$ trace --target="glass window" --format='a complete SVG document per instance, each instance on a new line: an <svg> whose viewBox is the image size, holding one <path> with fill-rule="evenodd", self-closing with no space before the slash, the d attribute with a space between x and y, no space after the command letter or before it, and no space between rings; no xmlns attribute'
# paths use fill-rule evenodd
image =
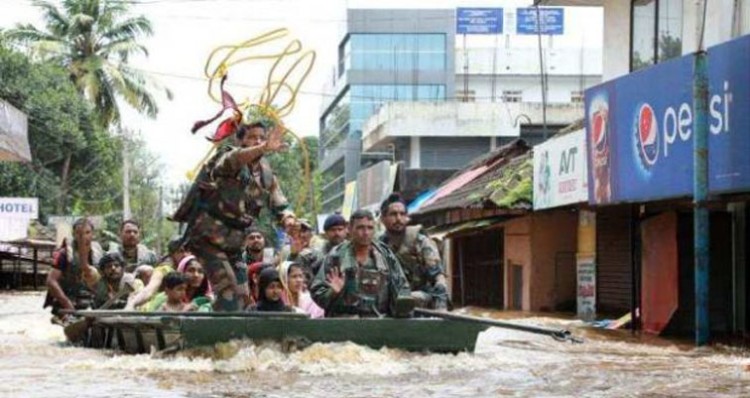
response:
<svg viewBox="0 0 750 398"><path fill-rule="evenodd" d="M666 60L678 57L682 55L682 0L659 0L658 25L657 29L658 35L658 62L662 62Z"/></svg>
<svg viewBox="0 0 750 398"><path fill-rule="evenodd" d="M350 35L351 68L369 70L438 70L445 69L446 61L445 34L370 34L359 33Z"/></svg>
<svg viewBox="0 0 750 398"><path fill-rule="evenodd" d="M632 0L631 49L631 70L636 70L682 55L682 0Z"/></svg>

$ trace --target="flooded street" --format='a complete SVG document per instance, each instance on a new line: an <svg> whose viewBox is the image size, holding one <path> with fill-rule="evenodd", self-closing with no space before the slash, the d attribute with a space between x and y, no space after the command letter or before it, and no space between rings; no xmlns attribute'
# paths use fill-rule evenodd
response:
<svg viewBox="0 0 750 398"><path fill-rule="evenodd" d="M750 397L750 353L725 347L700 349L663 342L644 344L575 328L578 322L548 318L528 318L519 321L569 328L587 340L584 344L561 343L545 337L493 328L481 334L476 354L442 355L411 354L393 350L374 350L350 344L316 344L300 352L284 353L276 346L256 346L249 343L230 343L215 347L212 357L188 353L157 360L147 355L131 356L66 346L61 328L49 323L49 314L41 310L41 293L0 294L0 396L5 397L245 397L325 397L346 396L369 397L515 396L552 397L614 397L635 396L658 397Z"/></svg>

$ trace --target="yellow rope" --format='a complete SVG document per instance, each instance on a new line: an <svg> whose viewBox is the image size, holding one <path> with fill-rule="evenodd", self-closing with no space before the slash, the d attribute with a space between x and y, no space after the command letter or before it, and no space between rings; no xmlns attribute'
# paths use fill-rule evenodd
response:
<svg viewBox="0 0 750 398"><path fill-rule="evenodd" d="M266 79L266 86L261 90L258 103L251 103L248 99L238 105L244 114L256 107L254 113L263 116L277 125L281 122L281 118L287 116L293 111L300 88L311 72L316 59L316 53L310 50L303 53L285 70L280 72L280 78L276 74L283 60L301 52L303 48L301 43L298 39L291 40L281 52L264 53L260 51L254 55L252 51L265 44L282 39L290 34L287 28L280 28L265 33L235 45L223 45L215 48L210 54L204 67L204 73L208 79L208 96L217 102L221 103L221 93L215 91L215 83L221 81L231 67L246 62L258 60L274 60L273 64ZM303 209L309 190L308 184L311 180L309 156L308 150L303 140L291 130L286 129L285 133L291 134L296 140L302 150L304 161L304 177L307 182L303 186L297 198L296 209ZM187 175L190 180L194 180L203 164L213 155L219 144L214 144L200 162ZM274 102L283 92L290 97L282 104L274 106ZM296 82L288 82L301 65L304 69Z"/></svg>

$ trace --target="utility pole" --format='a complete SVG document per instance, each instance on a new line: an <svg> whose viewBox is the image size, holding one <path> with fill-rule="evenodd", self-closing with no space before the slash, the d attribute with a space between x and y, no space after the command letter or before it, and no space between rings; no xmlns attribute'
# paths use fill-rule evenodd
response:
<svg viewBox="0 0 750 398"><path fill-rule="evenodd" d="M693 111L695 116L694 135L694 150L693 154L694 172L693 180L694 190L694 238L695 274L694 278L695 290L695 340L696 346L702 346L708 342L710 333L709 312L709 274L710 266L709 245L710 241L709 214L707 206L708 182L708 88L709 84L708 77L707 54L704 48L703 36L704 36L707 0L696 1L697 29L697 38L698 48L694 56L693 95Z"/></svg>
<svg viewBox="0 0 750 398"><path fill-rule="evenodd" d="M547 83L545 75L545 71L542 42L542 20L539 5L535 5L536 11L536 24L538 43L539 56L540 76L542 100L543 138L546 141L548 137L547 120Z"/></svg>
<svg viewBox="0 0 750 398"><path fill-rule="evenodd" d="M158 201L157 228L157 236L156 234L157 242L157 251L161 253L163 249L162 231L163 211L163 185L160 184L159 189Z"/></svg>
<svg viewBox="0 0 750 398"><path fill-rule="evenodd" d="M130 168L129 149L131 142L131 133L129 129L123 129L118 126L123 144L122 148L123 168L123 220L131 219L130 196L129 188L130 182Z"/></svg>

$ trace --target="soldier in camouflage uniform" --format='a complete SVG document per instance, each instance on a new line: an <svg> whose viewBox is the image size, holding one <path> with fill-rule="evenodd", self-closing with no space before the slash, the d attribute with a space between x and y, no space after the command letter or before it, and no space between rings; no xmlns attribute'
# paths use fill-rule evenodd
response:
<svg viewBox="0 0 750 398"><path fill-rule="evenodd" d="M268 133L263 123L240 124L235 134L240 147L224 145L218 152L202 169L183 203L173 217L175 221L186 222L185 247L198 258L205 268L210 282L216 295L214 309L218 311L234 311L243 309L250 301L247 275L247 265L243 262L242 255L245 242L245 230L253 225L263 207L269 208L277 217L288 205L268 162L262 158L265 154L282 150L284 146L283 140L284 128L278 124Z"/></svg>
<svg viewBox="0 0 750 398"><path fill-rule="evenodd" d="M357 210L351 217L350 225L351 241L343 243L332 250L325 258L312 284L311 294L315 302L324 309L327 317L348 316L362 316L367 317L387 315L401 317L408 316L416 303L410 294L410 288L396 256L388 247L374 240L375 217L369 211Z"/></svg>
<svg viewBox="0 0 750 398"><path fill-rule="evenodd" d="M285 261L291 261L300 264L303 270L307 286L309 287L321 264L324 257L323 253L318 249L311 246L312 232L313 228L309 221L302 219L298 219L299 231L292 237L292 241L290 245L290 252Z"/></svg>
<svg viewBox="0 0 750 398"><path fill-rule="evenodd" d="M447 286L438 248L434 242L421 231L421 226L407 226L409 219L405 202L398 194L392 194L381 204L381 220L387 231L380 236L380 241L390 247L399 259L412 289L412 294L415 298L419 307L439 309L446 309L449 301Z"/></svg>

